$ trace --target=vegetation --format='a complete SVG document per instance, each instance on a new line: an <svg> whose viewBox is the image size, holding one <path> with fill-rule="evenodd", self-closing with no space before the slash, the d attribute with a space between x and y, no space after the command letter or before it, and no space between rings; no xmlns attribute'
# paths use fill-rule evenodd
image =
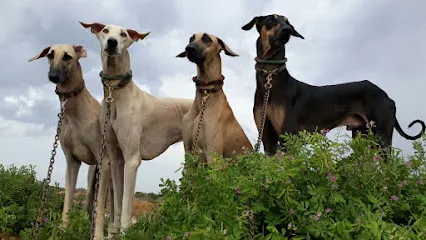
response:
<svg viewBox="0 0 426 240"><path fill-rule="evenodd" d="M378 153L380 149L375 150L370 147L374 144L372 135L341 143L332 141L320 134L302 133L298 136L284 136L288 142L286 153L280 152L273 156L268 156L258 153L250 153L239 156L235 160L216 158L212 166L201 166L195 157L187 156L185 167L186 173L180 181L180 185L170 180L164 180L162 185L163 203L153 214L139 218L137 224L127 231L124 239L230 239L259 239L425 239L426 219L426 192L425 151L425 139L414 143L415 154L405 158L397 148L385 163Z"/></svg>
<svg viewBox="0 0 426 240"><path fill-rule="evenodd" d="M283 136L287 142L286 154L281 151L273 156L250 152L237 156L235 160L217 157L211 166L202 165L195 156L186 155L185 172L179 184L170 179L162 180L161 195L137 193L136 198L155 203L155 212L138 217L138 222L119 238L127 240L140 239L190 239L194 240L239 239L426 239L426 170L425 157L426 137L413 143L414 154L406 157L396 148L385 160L379 154L380 148L374 149L374 137L370 134L361 138L339 142L332 141L320 134L310 134L303 132L296 136ZM0 233L19 233L23 239L32 239L32 225L37 215L42 188L41 182L37 181L32 167L5 167L0 164ZM78 204L70 214L69 228L63 228L60 223L63 197L55 186L50 189L47 215L41 231L41 239L85 239L89 239L90 226L87 214L82 204Z"/></svg>

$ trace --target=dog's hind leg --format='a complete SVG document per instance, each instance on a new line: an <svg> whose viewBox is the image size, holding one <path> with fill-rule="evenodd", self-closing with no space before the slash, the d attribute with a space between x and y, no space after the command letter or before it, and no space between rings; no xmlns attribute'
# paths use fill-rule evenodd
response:
<svg viewBox="0 0 426 240"><path fill-rule="evenodd" d="M70 210L73 203L73 199L75 191L78 173L81 165L81 162L74 157L71 153L65 152L65 154L67 162L66 177L65 190L65 194L63 210L62 217L62 222L64 226L67 226L68 222L68 211Z"/></svg>
<svg viewBox="0 0 426 240"><path fill-rule="evenodd" d="M88 176L87 180L88 182L86 198L86 206L87 212L89 216L89 220L91 223L92 219L93 204L94 196L95 180L97 172L96 169L97 171L96 165L89 165L88 172Z"/></svg>

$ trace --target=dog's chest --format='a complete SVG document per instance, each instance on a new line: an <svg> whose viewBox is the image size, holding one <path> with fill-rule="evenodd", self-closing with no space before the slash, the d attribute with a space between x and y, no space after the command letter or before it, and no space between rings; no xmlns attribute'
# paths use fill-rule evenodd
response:
<svg viewBox="0 0 426 240"><path fill-rule="evenodd" d="M98 146L97 142L100 139L92 139L99 135L98 134L88 131L88 129L80 129L75 126L68 124L64 123L61 130L60 138L60 142L63 149L67 154L71 154L78 160L84 162L88 164L95 164L96 162L94 155L89 145L90 144Z"/></svg>
<svg viewBox="0 0 426 240"><path fill-rule="evenodd" d="M268 119L271 123L273 127L276 132L281 132L285 126L284 125L284 121L286 117L286 110L284 106L284 105L273 103L269 104L268 103L267 110L267 114L266 114Z"/></svg>

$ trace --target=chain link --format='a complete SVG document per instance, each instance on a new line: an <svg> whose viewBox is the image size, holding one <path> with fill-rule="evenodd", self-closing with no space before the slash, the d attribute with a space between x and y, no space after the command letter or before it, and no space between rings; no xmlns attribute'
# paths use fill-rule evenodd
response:
<svg viewBox="0 0 426 240"><path fill-rule="evenodd" d="M192 153L194 156L196 148L198 144L200 131L202 126L204 116L204 112L206 108L206 102L209 96L208 92L205 90L203 93L201 105L202 105L199 122L197 128L196 136L195 137L192 147Z"/></svg>
<svg viewBox="0 0 426 240"><path fill-rule="evenodd" d="M91 231L91 235L90 239L93 240L94 238L96 222L97 212L98 198L100 181L102 168L102 163L104 155L105 148L106 146L105 141L106 143L106 134L107 126L110 114L110 104L111 104L113 100L112 93L112 87L110 86L108 87L109 91L109 94L105 100L106 104L106 109L103 129L101 137L101 146L99 156L99 160L96 167L96 173L95 178L96 176L95 182L94 197L92 206L93 206L92 212Z"/></svg>
<svg viewBox="0 0 426 240"><path fill-rule="evenodd" d="M272 82L271 84L272 78L273 73L274 75L275 70L273 71L268 73L268 74L266 77L266 82L264 86L265 88L265 93L263 101L263 106L261 114L261 120L260 127L258 131L259 135L258 136L257 142L255 145L255 152L258 152L260 147L260 144L262 139L264 128L265 123L266 119L266 115L269 96L270 94L270 90L272 87Z"/></svg>
<svg viewBox="0 0 426 240"><path fill-rule="evenodd" d="M55 162L56 150L59 144L58 143L62 125L62 121L64 117L64 106L66 101L65 97L61 99L60 111L57 116L58 116L58 120L56 134L54 138L53 148L51 152L50 164L49 165L48 170L47 177L44 181L44 186L39 211L39 215L36 221L35 228L35 240L38 240L39 234L39 230L41 223L42 223L45 211L47 198L49 187L51 181L51 177L53 169L53 166Z"/></svg>

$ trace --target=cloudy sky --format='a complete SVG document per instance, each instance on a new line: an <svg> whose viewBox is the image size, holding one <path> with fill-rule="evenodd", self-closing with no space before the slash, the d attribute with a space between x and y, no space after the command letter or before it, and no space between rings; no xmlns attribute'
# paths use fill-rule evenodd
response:
<svg viewBox="0 0 426 240"><path fill-rule="evenodd" d="M287 45L288 68L293 77L310 84L321 85L368 79L385 90L396 103L398 118L404 130L411 134L418 133L420 126L409 130L407 126L414 118L426 119L425 96L426 78L426 20L424 14L426 0L399 1L395 0L349 0L345 1L329 0L290 0L286 1L278 0L218 0L214 1L192 0L141 0L137 1L101 0L48 1L38 0L3 0L0 12L0 25L3 33L0 37L0 65L2 77L0 92L0 162L7 165L35 164L39 179L46 174L57 118L58 104L53 85L47 79L48 64L46 58L29 63L28 59L49 45L61 43L82 45L87 49L88 57L80 60L87 86L93 95L100 100L102 89L98 74L101 68L99 41L88 30L82 28L78 21L114 24L144 32L151 31L149 37L130 46L131 60L134 79L142 89L160 97L168 96L194 98L194 88L191 78L195 73L195 66L186 59L174 58L183 50L193 32L209 32L222 38L240 57L234 58L223 56L223 73L226 78L224 89L235 115L254 145L256 132L252 114L253 97L255 89L254 65L256 30L245 32L240 28L255 16L275 13L287 16L292 24L306 39L292 38ZM179 143L172 146L163 154L153 161L143 162L139 169L136 191L157 192L161 177L179 179L180 172L174 173L181 165L184 155L183 144ZM66 164L62 151L59 151L52 178L63 186ZM411 142L402 138L395 131L393 144L408 153L412 152ZM82 165L78 181L78 187L86 187L87 165Z"/></svg>

